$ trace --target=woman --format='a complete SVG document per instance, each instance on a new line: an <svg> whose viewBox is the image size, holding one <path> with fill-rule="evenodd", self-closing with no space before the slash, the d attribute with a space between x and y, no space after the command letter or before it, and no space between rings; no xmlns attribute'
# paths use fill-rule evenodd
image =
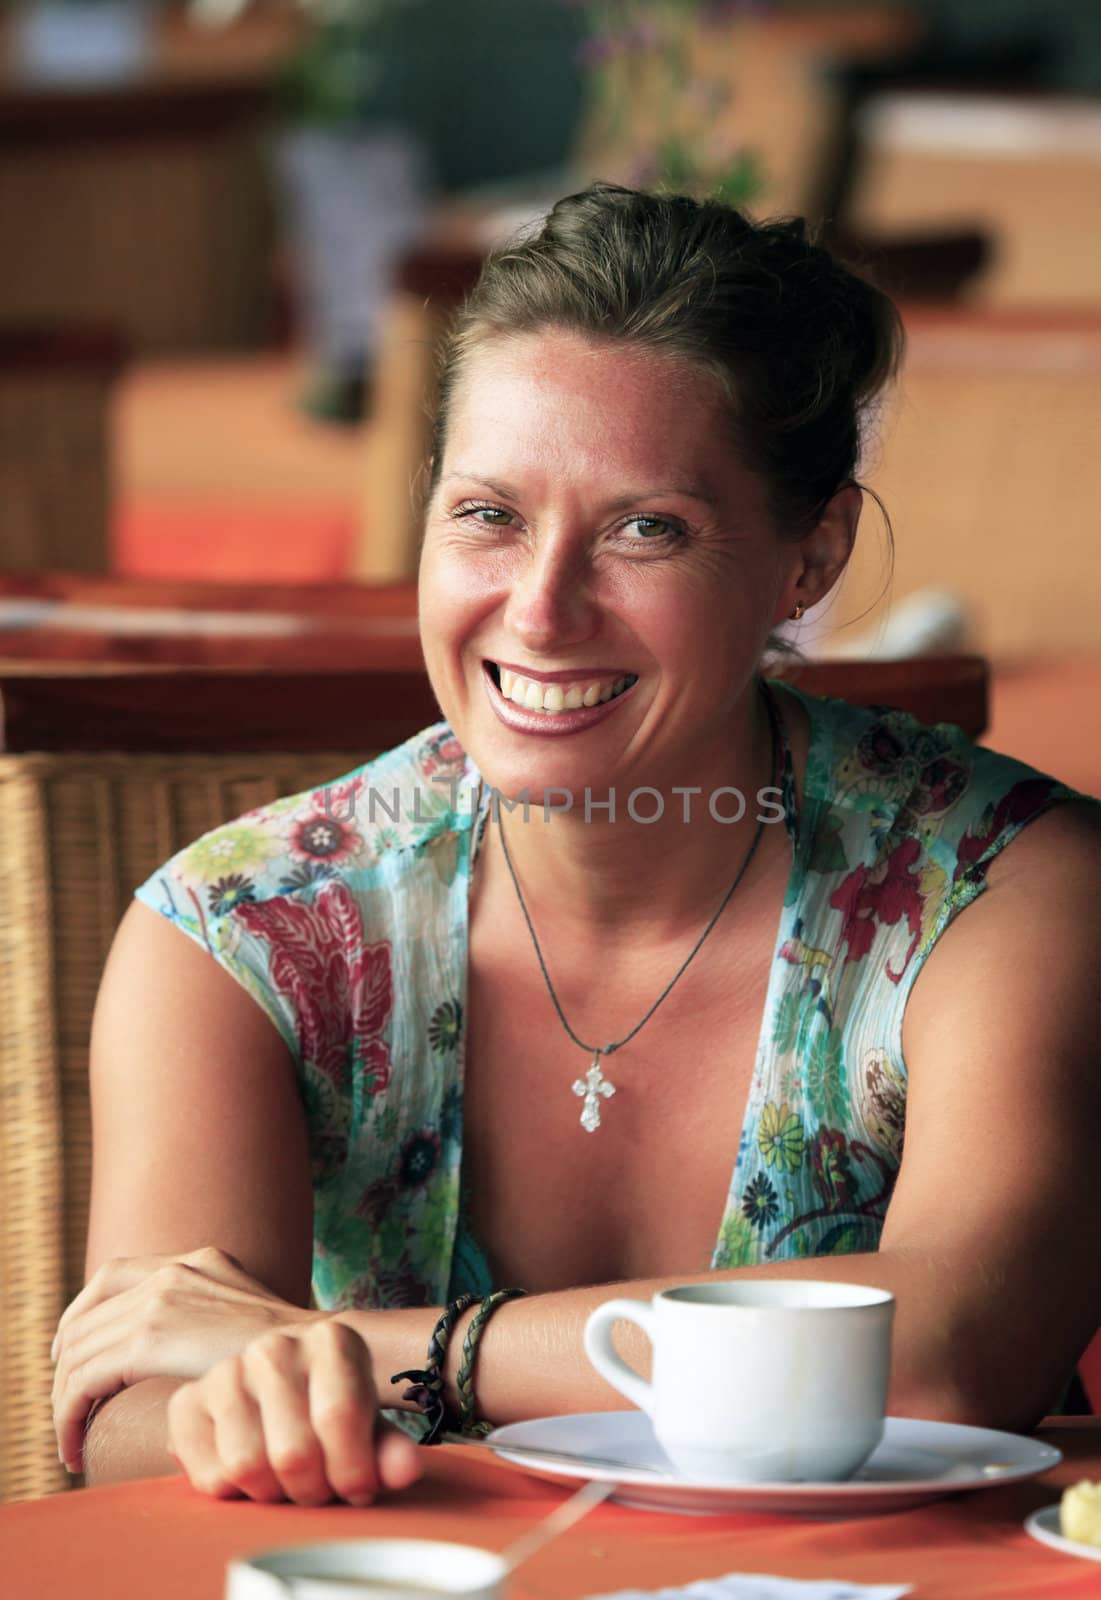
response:
<svg viewBox="0 0 1101 1600"><path fill-rule="evenodd" d="M898 1303L890 1409L898 1413L1025 1427L1049 1408L1101 1318L1101 1285L1086 1271L1101 1230L1093 1157L1101 1132L1091 995L1100 848L1096 812L1056 782L969 744L957 730L760 686L757 667L773 629L830 593L846 566L860 514L860 422L896 367L901 340L894 307L807 240L801 222L755 226L727 208L597 186L558 204L541 233L492 260L451 341L444 368L421 572L421 624L430 676L447 721L329 790L272 805L202 839L149 880L121 927L97 1005L92 1057L96 1158L87 1286L61 1321L55 1398L61 1455L75 1468L91 1402L86 1468L96 1480L168 1469L167 1450L208 1493L362 1502L417 1475L418 1453L400 1432L372 1429L379 1402L440 1418L423 1352L448 1302L515 1285L529 1297L457 1310L442 1369L449 1408L493 1422L622 1404L585 1362L580 1331L603 1299L718 1273L828 1277L887 1287ZM462 1335L479 1322L475 1401L459 1381Z"/></svg>

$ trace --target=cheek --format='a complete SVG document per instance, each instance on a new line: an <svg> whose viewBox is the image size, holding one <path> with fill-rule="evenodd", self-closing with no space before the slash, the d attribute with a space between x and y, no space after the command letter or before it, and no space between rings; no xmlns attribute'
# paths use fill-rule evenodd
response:
<svg viewBox="0 0 1101 1600"><path fill-rule="evenodd" d="M454 672L454 653L461 650L495 604L494 595L479 564L460 552L426 546L421 562L418 591L418 610L422 649L431 674Z"/></svg>

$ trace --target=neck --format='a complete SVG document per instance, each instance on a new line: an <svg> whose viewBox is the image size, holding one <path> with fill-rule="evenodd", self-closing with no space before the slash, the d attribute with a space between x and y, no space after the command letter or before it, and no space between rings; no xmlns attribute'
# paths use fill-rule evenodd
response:
<svg viewBox="0 0 1101 1600"><path fill-rule="evenodd" d="M509 810L505 801L492 808L483 849L489 856L485 871L514 877L536 930L553 931L556 941L569 937L577 949L638 940L650 945L682 940L704 928L761 832L760 815L776 818L777 806L760 807L757 793L779 779L770 720L758 694L751 694L739 722L716 750L700 753L689 790L683 777L615 794L615 815L595 804L546 813L540 804Z"/></svg>

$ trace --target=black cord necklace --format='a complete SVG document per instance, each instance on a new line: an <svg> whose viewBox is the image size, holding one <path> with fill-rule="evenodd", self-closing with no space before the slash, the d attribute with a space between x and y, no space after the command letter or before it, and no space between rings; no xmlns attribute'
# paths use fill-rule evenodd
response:
<svg viewBox="0 0 1101 1600"><path fill-rule="evenodd" d="M573 1043L593 1057L585 1076L575 1079L571 1091L583 1101L580 1122L585 1132L594 1133L601 1125L601 1100L615 1095L615 1087L602 1072L601 1059L615 1053L632 1040L652 1017L685 972L712 931L740 884L759 846L766 819L760 817L753 839L734 879L698 940L678 970L639 1022L622 1038L603 1046L595 1046L581 1040L570 1026L553 987L542 952L509 852L503 826L497 821L505 860L532 942L545 984L562 1026ZM770 721L772 748L771 786L776 787L779 739L775 711L767 692L761 687Z"/></svg>

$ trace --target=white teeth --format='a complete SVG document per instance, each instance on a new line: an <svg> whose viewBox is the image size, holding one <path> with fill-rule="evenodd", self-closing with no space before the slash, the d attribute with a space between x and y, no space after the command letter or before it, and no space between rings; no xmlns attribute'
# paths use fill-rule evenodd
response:
<svg viewBox="0 0 1101 1600"><path fill-rule="evenodd" d="M604 703L620 693L636 680L630 675L622 676L613 681L593 682L588 684L576 683L564 688L561 683L542 684L528 679L505 668L498 668L501 696L526 709L551 715Z"/></svg>

